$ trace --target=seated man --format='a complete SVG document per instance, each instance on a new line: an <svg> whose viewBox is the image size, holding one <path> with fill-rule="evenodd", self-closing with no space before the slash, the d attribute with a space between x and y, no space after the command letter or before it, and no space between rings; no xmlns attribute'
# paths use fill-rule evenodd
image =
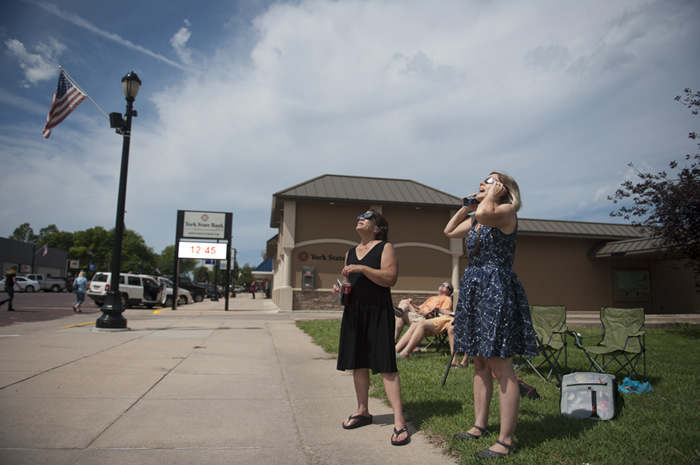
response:
<svg viewBox="0 0 700 465"><path fill-rule="evenodd" d="M413 323L426 319L432 313L434 314L441 309L450 312L452 311L452 301L450 297L453 292L453 287L449 282L444 282L439 286L438 295L430 297L419 307L415 306L412 299L406 299L401 301L395 309L396 319L395 340L397 340L405 326L409 326Z"/></svg>
<svg viewBox="0 0 700 465"><path fill-rule="evenodd" d="M412 349L425 337L437 335L445 331L452 326L454 318L454 314L446 310L438 309L439 316L428 319L424 319L412 324L396 345L395 349L397 358L409 358Z"/></svg>

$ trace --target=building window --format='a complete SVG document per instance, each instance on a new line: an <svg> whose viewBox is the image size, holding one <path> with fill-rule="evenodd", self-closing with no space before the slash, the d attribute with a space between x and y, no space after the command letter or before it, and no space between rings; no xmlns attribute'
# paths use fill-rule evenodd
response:
<svg viewBox="0 0 700 465"><path fill-rule="evenodd" d="M651 301L650 271L641 270L615 270L614 277L615 300L620 301L636 302Z"/></svg>
<svg viewBox="0 0 700 465"><path fill-rule="evenodd" d="M624 271L615 271L616 290L626 292L632 291L641 292L649 292L650 288L649 281L649 271L634 271L624 270Z"/></svg>

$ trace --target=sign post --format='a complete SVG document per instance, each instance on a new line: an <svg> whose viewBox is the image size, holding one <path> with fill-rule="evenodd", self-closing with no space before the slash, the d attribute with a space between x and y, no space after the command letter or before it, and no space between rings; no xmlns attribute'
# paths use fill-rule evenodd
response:
<svg viewBox="0 0 700 465"><path fill-rule="evenodd" d="M176 242L176 253L174 266L173 295L177 296L179 281L179 258L187 258L215 260L229 260L230 256L233 214L229 212L186 211L178 210L177 215ZM226 274L225 299L225 311L229 310L229 298L230 272L227 268ZM174 296L172 306L174 311L177 307L177 300ZM225 240L225 246L220 241Z"/></svg>

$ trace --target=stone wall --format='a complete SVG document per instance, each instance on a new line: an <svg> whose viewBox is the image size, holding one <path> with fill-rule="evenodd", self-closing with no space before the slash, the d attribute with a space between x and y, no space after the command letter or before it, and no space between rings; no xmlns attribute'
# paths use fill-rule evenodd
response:
<svg viewBox="0 0 700 465"><path fill-rule="evenodd" d="M338 304L337 296L327 291L314 291L310 290L300 291L293 291L293 310L316 311L342 311L342 306Z"/></svg>

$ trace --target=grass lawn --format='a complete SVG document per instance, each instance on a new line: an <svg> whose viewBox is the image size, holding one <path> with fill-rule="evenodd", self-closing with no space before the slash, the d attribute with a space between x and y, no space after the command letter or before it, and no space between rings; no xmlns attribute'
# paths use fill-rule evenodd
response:
<svg viewBox="0 0 700 465"><path fill-rule="evenodd" d="M625 401L615 420L604 422L569 419L559 413L559 391L554 382L545 382L532 371L522 370L518 375L536 388L542 399L537 401L521 398L516 440L520 453L496 461L505 464L569 464L573 465L634 464L700 464L700 459L700 326L678 324L669 329L648 329L646 338L648 379L655 392L640 395L632 394L621 396ZM451 371L444 388L440 386L449 355L429 350L398 361L405 412L409 420L462 464L484 463L473 456L474 452L495 443L499 429L498 396L495 391L490 411L489 426L493 436L478 441L458 442L451 435L470 429L474 419L473 405L472 368ZM311 335L316 343L329 353L337 352L340 321L297 321L299 328ZM568 359L569 371L588 371L588 364L584 354L577 349L569 338ZM386 400L380 376L372 376L371 395ZM572 328L585 335L595 334L597 330Z"/></svg>

